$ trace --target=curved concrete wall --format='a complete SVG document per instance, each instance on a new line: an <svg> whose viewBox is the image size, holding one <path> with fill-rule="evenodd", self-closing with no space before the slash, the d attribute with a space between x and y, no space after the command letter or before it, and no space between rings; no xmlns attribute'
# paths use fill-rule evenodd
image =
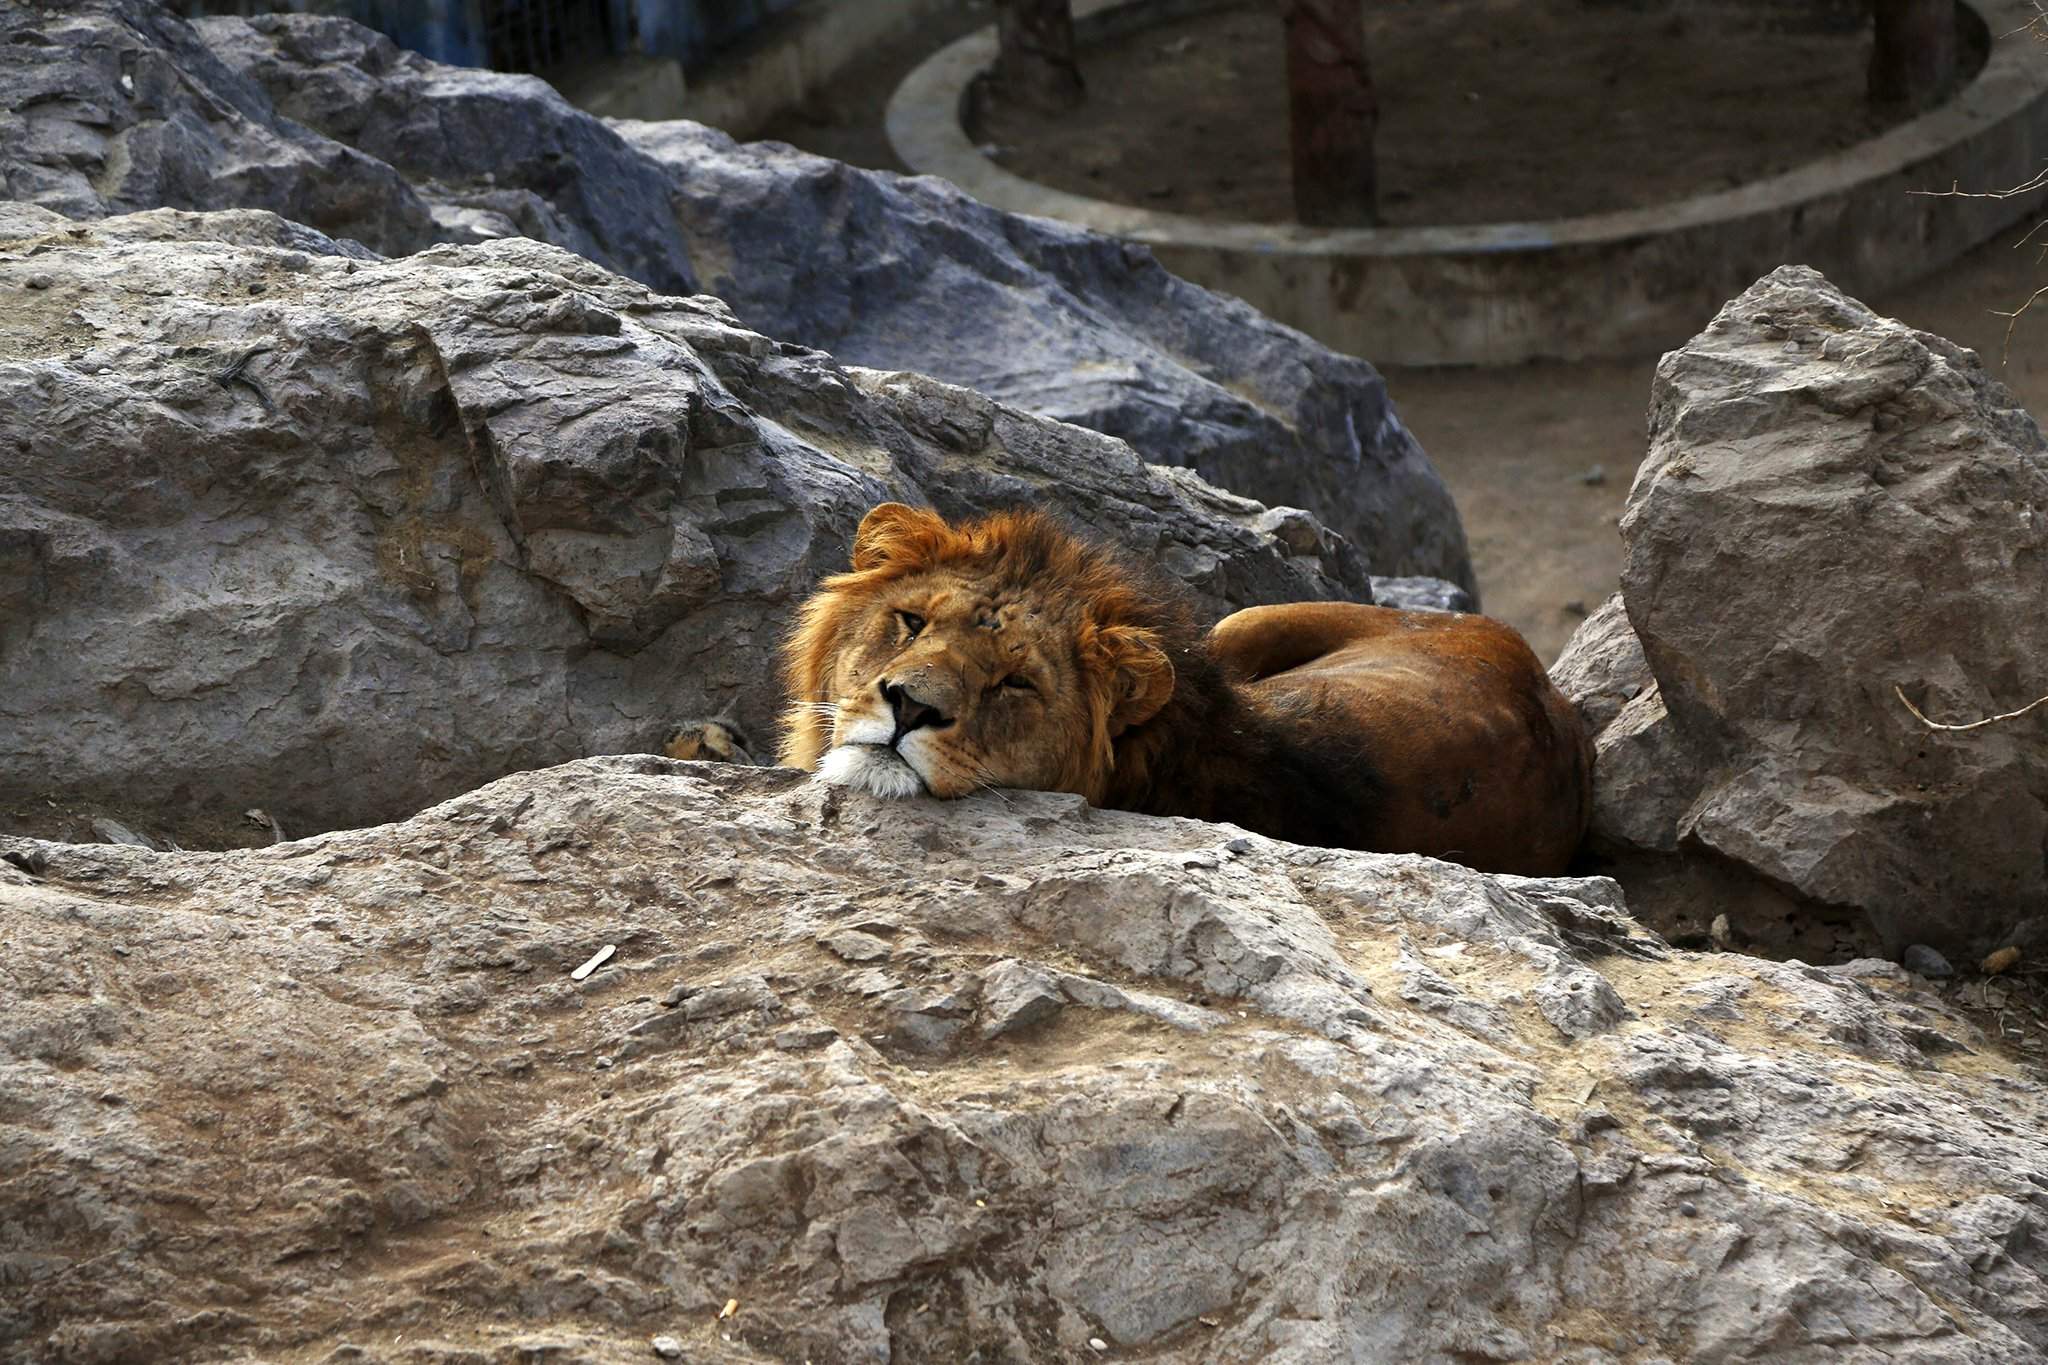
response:
<svg viewBox="0 0 2048 1365"><path fill-rule="evenodd" d="M1023 180L979 154L962 126L961 111L970 82L994 60L995 32L986 29L935 54L902 83L888 107L888 136L906 165L951 180L984 202L1011 211L1054 217L1146 244L1173 270L1198 283L1229 292L1337 348L1389 364L1501 364L1533 359L1645 354L1676 346L1757 278L1784 263L1813 265L1851 293L1869 295L1912 282L2041 206L2047 190L2000 198L1935 196L1928 191L2004 189L2048 166L2048 50L2022 29L2036 16L2030 0L1981 0L1972 8L1993 35L1989 59L1976 78L1948 103L1845 152L1749 185L1644 209L1556 220L1446 227L1331 229L1207 220L1090 199ZM1080 0L1081 37L1143 21L1153 0Z"/></svg>

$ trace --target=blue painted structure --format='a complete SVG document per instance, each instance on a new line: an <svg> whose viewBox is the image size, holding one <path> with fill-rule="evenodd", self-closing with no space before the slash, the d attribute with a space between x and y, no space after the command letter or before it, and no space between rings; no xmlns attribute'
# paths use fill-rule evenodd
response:
<svg viewBox="0 0 2048 1365"><path fill-rule="evenodd" d="M670 57L695 70L767 22L806 0L187 0L174 2L172 6L188 13L312 12L345 16L388 35L403 46L448 64L532 69L567 56L592 55L606 51ZM807 0L811 3L862 3L858 0Z"/></svg>

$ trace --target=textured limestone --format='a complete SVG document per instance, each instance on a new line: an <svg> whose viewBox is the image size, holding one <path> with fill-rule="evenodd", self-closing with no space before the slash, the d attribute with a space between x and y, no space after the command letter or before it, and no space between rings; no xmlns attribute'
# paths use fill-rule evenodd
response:
<svg viewBox="0 0 2048 1365"><path fill-rule="evenodd" d="M879 804L776 771L609 757L509 778L396 825L216 856L0 841L7 1008L0 1015L0 1356L10 1360L632 1361L670 1334L693 1360L1084 1360L1108 1353L1174 1361L2019 1361L2048 1349L2048 1107L2041 1088L1885 963L1832 970L1672 951L1627 919L1609 882L1493 878L1429 860L1300 849L1213 826L1100 811L1045 793ZM848 931L887 941L888 959L849 964L825 944ZM568 973L607 942L619 952L582 983ZM1178 1019L1116 1003L1144 996Z"/></svg>
<svg viewBox="0 0 2048 1365"><path fill-rule="evenodd" d="M1718 891L1745 880L1763 896L1861 916L1889 952L1920 941L1974 960L2007 943L2040 944L2048 933L2048 710L1961 734L1930 731L1900 702L1899 691L1938 721L1969 721L2014 709L2048 692L2048 441L1970 351L1874 314L1805 268L1786 267L1761 280L1658 368L1650 410L1651 443L1620 526L1628 552L1619 597L1583 626L1554 671L1600 730L1595 840L1612 853L1676 857L1709 875Z"/></svg>
<svg viewBox="0 0 2048 1365"><path fill-rule="evenodd" d="M84 225L17 204L0 220L0 554L0 811L34 817L48 799L103 806L143 832L214 843L257 807L295 833L389 819L508 771L594 753L657 749L677 719L730 713L766 747L780 699L772 658L794 608L822 574L841 570L858 517L883 498L929 501L954 516L1016 501L1044 502L1182 578L1212 613L1267 600L1371 596L1358 552L1301 510L1271 509L1138 459L1124 443L916 375L860 370L742 328L716 299L665 297L560 249L516 239L385 260L262 213L143 213Z"/></svg>

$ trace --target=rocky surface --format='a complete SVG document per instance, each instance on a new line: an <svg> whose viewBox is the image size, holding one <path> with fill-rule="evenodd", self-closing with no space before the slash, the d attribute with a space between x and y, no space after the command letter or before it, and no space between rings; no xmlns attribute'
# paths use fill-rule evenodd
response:
<svg viewBox="0 0 2048 1365"><path fill-rule="evenodd" d="M15 825L112 815L148 833L218 843L257 808L294 834L394 818L505 772L594 753L655 749L678 718L727 713L766 744L780 700L771 658L796 603L844 560L858 517L885 497L931 502L953 516L1023 499L1047 502L1184 579L1210 611L1290 598L1370 597L1360 555L1305 512L1256 504L1138 459L1124 443L916 375L860 370L742 328L716 299L666 297L562 250L518 238L386 261L265 213L144 213L84 225L17 204L0 219L0 615L0 809Z"/></svg>
<svg viewBox="0 0 2048 1365"><path fill-rule="evenodd" d="M1461 524L1442 481L1401 421L1376 370L1267 319L1242 301L1188 284L1159 266L1148 250L1043 219L997 213L937 178L902 178L863 171L778 144L737 145L716 130L681 121L618 124L626 139L672 169L678 213L707 290L726 299L749 326L829 350L848 362L928 372L1025 408L1123 437L1149 461L1194 467L1209 480L1268 502L1306 507L1359 546L1377 573L1434 576L1474 588Z"/></svg>
<svg viewBox="0 0 2048 1365"><path fill-rule="evenodd" d="M348 21L304 15L179 22L149 0L76 0L58 7L0 9L0 169L5 195L82 218L155 207L266 209L385 254L520 235L562 246L665 293L711 292L725 298L748 328L871 368L916 371L1128 440L1149 461L1183 466L1268 503L1304 506L1359 545L1375 573L1443 577L1473 587L1462 531L1447 490L1398 418L1374 369L1162 270L1146 251L1048 222L992 212L941 183L865 172L774 145L743 147L694 123L609 125L572 107L536 78L437 66Z"/></svg>
<svg viewBox="0 0 2048 1365"><path fill-rule="evenodd" d="M2048 442L1972 352L1877 316L1808 269L1787 267L1767 276L1658 367L1650 410L1651 444L1620 526L1628 552L1619 597L1587 622L1553 672L1600 730L1595 841L1677 894L1692 888L1699 916L1749 907L1752 921L1820 911L1861 918L1889 953L1923 942L1973 962L1997 947L2048 943L2048 710L1966 732L1933 731L1910 712L1899 693L1939 722L1970 721L2012 710L2048 692Z"/></svg>
<svg viewBox="0 0 2048 1365"><path fill-rule="evenodd" d="M1492 878L1429 860L1299 849L1221 827L1089 810L1072 797L1032 794L878 804L781 772L624 757L514 776L394 826L207 856L0 840L6 1009L0 1022L0 1359L48 1361L615 1362L649 1358L655 1336L691 1361L1630 1361L2021 1361L2048 1351L2048 1106L2042 1091L1885 962L1828 969L1672 951L1627 919L1610 882ZM570 973L608 943L617 952L581 982Z"/></svg>
<svg viewBox="0 0 2048 1365"><path fill-rule="evenodd" d="M80 219L165 207L194 210L260 208L387 253L406 253L431 244L440 235L431 207L392 165L280 117L264 89L223 62L189 25L147 0L96 0L59 5L9 4L0 9L0 197L31 203Z"/></svg>

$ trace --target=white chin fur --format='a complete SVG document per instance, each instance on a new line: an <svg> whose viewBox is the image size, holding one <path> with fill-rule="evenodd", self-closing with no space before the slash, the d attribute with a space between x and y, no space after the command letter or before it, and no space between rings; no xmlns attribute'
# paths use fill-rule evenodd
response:
<svg viewBox="0 0 2048 1365"><path fill-rule="evenodd" d="M871 746L859 745L841 745L828 751L817 771L820 779L830 784L867 792L878 797L898 799L916 795L924 791L924 784L915 771L897 754Z"/></svg>

